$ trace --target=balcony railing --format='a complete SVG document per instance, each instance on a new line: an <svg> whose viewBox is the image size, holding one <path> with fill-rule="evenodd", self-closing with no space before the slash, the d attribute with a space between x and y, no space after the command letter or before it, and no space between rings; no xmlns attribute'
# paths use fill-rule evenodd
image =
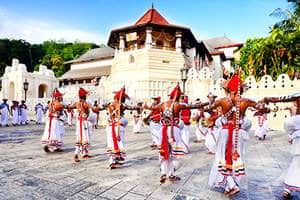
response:
<svg viewBox="0 0 300 200"><path fill-rule="evenodd" d="M154 45L150 48L156 49L167 50L172 51L176 51L176 48L174 47L162 46L158 45ZM136 47L132 46L130 47L124 48L124 51L131 51L139 49L141 49L145 48L145 45L141 45Z"/></svg>

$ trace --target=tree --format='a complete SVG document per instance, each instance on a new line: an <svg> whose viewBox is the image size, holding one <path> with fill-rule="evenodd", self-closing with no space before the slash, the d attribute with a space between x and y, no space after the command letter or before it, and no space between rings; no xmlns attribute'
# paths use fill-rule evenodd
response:
<svg viewBox="0 0 300 200"><path fill-rule="evenodd" d="M90 49L100 47L95 44L91 43L86 43L77 41L73 43L68 43L63 40L56 41L52 40L50 41L46 41L41 44L31 44L23 40L18 40L0 39L0 75L3 74L6 66L11 64L12 59L15 58L19 59L19 61L27 66L27 69L30 73L34 70L38 70L40 64L46 65L49 69L53 69L56 76L60 76L64 73L69 69L69 65L64 65L64 62L77 58L83 54Z"/></svg>
<svg viewBox="0 0 300 200"><path fill-rule="evenodd" d="M267 37L263 38L248 39L245 44L241 51L241 55L240 64L243 69L245 76L250 75L254 75L257 79L266 74L270 74L275 80L280 73L287 73L292 79L296 72L300 72L300 30L299 15L297 9L299 9L299 5L295 4L295 11L284 11L281 9L277 9L270 15L280 17L282 20L274 25L271 31Z"/></svg>

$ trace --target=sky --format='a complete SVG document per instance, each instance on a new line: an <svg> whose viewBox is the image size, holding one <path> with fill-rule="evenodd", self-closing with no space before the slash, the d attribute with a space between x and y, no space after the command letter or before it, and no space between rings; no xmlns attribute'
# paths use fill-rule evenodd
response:
<svg viewBox="0 0 300 200"><path fill-rule="evenodd" d="M134 24L152 5L172 24L182 25L190 28L198 40L203 40L214 37L226 36L236 42L245 42L246 39L251 37L263 37L267 35L272 25L280 20L269 15L277 8L288 9L289 5L286 0L21 0L0 0L0 38L20 39L24 39L32 43L42 43L43 41L52 39L57 40L63 39L70 42L76 41L93 42L97 44L106 44L108 40L109 34L112 29Z"/></svg>

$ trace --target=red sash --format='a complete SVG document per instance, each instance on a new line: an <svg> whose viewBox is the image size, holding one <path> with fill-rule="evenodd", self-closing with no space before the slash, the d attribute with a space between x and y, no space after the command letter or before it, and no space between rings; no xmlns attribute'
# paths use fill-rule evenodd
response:
<svg viewBox="0 0 300 200"><path fill-rule="evenodd" d="M226 146L225 156L226 164L227 165L231 166L232 165L232 161L233 149L232 150L233 143L232 138L233 140L233 132L235 128L235 124L231 122L230 122L227 124L223 125L223 129L228 129L228 138Z"/></svg>
<svg viewBox="0 0 300 200"><path fill-rule="evenodd" d="M162 139L161 148L160 155L163 156L165 160L168 160L169 158L169 151L168 136L168 127L165 123L165 125L163 125L162 130Z"/></svg>
<svg viewBox="0 0 300 200"><path fill-rule="evenodd" d="M185 124L189 124L190 122L191 111L188 109L182 109L181 114L181 118L182 120Z"/></svg>
<svg viewBox="0 0 300 200"><path fill-rule="evenodd" d="M170 151L169 147L168 134L168 127L171 126L172 130L174 126L177 127L178 127L179 120L180 119L176 118L171 120L162 119L162 137L161 148L160 155L164 157L164 159L168 160L169 158ZM173 136L172 135L173 139L175 142L174 134Z"/></svg>
<svg viewBox="0 0 300 200"><path fill-rule="evenodd" d="M118 144L116 133L115 128L116 124L115 121L112 121L111 123L112 131L112 135L114 150L117 152L121 151L120 150Z"/></svg>

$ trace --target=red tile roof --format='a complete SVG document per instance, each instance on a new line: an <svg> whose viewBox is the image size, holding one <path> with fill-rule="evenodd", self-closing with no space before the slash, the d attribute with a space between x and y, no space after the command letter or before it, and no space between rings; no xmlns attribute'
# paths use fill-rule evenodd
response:
<svg viewBox="0 0 300 200"><path fill-rule="evenodd" d="M155 9L154 8L150 8L141 18L139 18L135 24L136 25L146 24L149 23L161 25L170 25L168 21Z"/></svg>
<svg viewBox="0 0 300 200"><path fill-rule="evenodd" d="M234 47L240 47L244 45L241 43L232 43L234 44L222 45L215 47L215 49L229 48Z"/></svg>

